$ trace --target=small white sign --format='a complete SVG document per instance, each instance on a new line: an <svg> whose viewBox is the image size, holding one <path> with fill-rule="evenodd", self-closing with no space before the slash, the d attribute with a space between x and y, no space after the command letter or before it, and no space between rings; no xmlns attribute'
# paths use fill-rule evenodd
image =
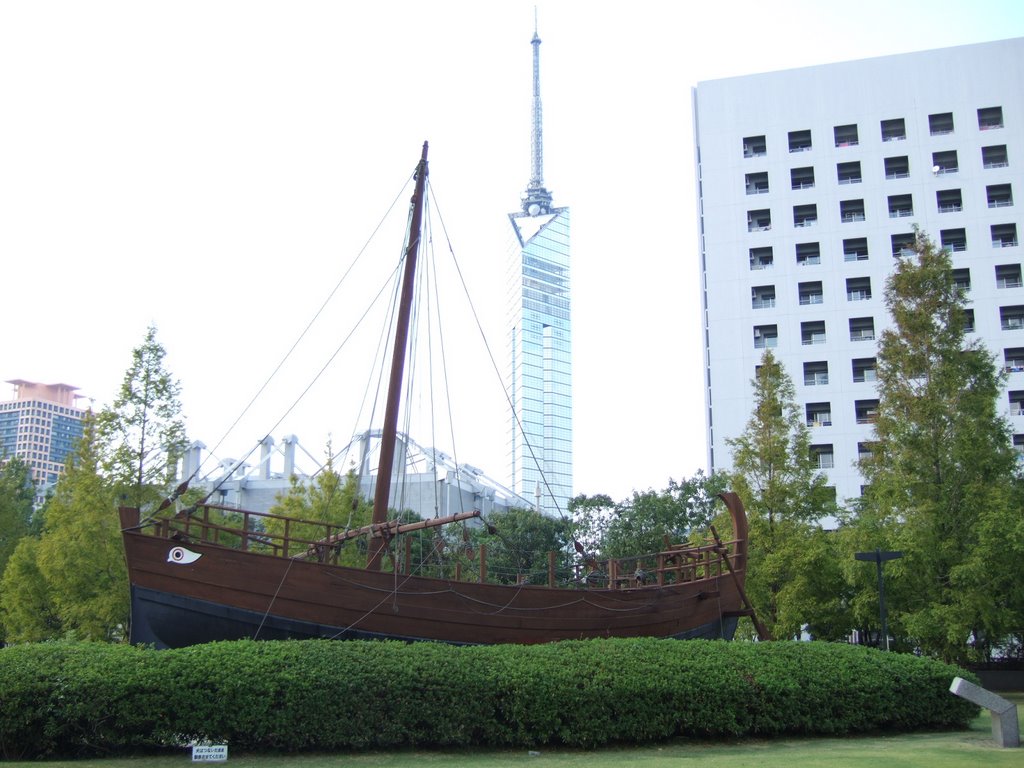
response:
<svg viewBox="0 0 1024 768"><path fill-rule="evenodd" d="M196 745L192 747L192 762L223 762L227 761L228 755L228 749L227 745Z"/></svg>

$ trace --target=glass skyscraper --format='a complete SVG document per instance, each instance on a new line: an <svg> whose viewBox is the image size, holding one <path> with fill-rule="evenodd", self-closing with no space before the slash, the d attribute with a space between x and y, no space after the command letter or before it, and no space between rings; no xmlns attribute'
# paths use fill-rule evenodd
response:
<svg viewBox="0 0 1024 768"><path fill-rule="evenodd" d="M37 489L37 503L42 503L46 493L57 481L64 468L64 463L83 433L84 410L75 407L75 387L64 384L42 384L20 380L7 381L16 388L14 400L0 403L0 464L13 457L21 458L28 465L32 480Z"/></svg>
<svg viewBox="0 0 1024 768"><path fill-rule="evenodd" d="M509 441L509 471L512 489L522 497L535 499L539 511L553 515L566 512L572 493L571 309L570 297L570 208L552 206L552 196L543 185L542 122L539 82L539 36L535 33L531 43L533 51L532 175L520 211L510 214L511 232L508 273L508 329L510 349L507 389L514 405Z"/></svg>

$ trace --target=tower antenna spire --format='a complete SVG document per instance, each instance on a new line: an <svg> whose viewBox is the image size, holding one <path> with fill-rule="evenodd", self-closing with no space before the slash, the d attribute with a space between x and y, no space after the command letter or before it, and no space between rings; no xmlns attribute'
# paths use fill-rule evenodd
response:
<svg viewBox="0 0 1024 768"><path fill-rule="evenodd" d="M535 30L531 43L533 50L533 95L531 145L531 177L526 191L523 196L523 211L532 216L548 213L552 202L552 195L543 185L543 148L542 107L540 93L540 69L539 50L541 42L538 32L537 11L535 6Z"/></svg>

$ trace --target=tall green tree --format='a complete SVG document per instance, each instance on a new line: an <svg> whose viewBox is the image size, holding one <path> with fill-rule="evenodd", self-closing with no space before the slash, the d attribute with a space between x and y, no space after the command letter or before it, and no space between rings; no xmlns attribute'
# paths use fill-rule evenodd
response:
<svg viewBox="0 0 1024 768"><path fill-rule="evenodd" d="M1024 528L1017 457L1011 446L1010 429L997 407L1005 376L981 343L965 336L966 295L953 279L950 255L919 232L912 255L900 257L886 284L885 303L894 324L880 335L878 354L879 407L871 453L861 463L868 485L860 521L885 535L879 545L905 553L888 572L895 583L899 599L889 601L890 626L915 647L949 661L967 662L985 655L987 646L1024 625Z"/></svg>
<svg viewBox="0 0 1024 768"><path fill-rule="evenodd" d="M181 385L164 367L165 349L156 339L156 326L150 326L141 345L132 351L132 363L126 371L118 394L113 403L101 412L98 419L98 431L103 450L102 458L103 470L130 504L140 506L148 501L156 501L165 496L172 482L175 468L186 447L186 435L180 399Z"/></svg>
<svg viewBox="0 0 1024 768"><path fill-rule="evenodd" d="M84 420L83 435L71 456L46 508L43 532L36 551L36 564L47 584L62 628L83 639L100 640L118 640L127 636L129 617L129 588L114 489L101 472L98 436L94 419L90 416Z"/></svg>
<svg viewBox="0 0 1024 768"><path fill-rule="evenodd" d="M35 642L56 638L62 634L61 622L50 586L38 567L38 555L39 539L34 536L27 536L21 539L9 560L0 581L0 627L4 641L12 643Z"/></svg>
<svg viewBox="0 0 1024 768"><path fill-rule="evenodd" d="M34 490L28 465L20 458L14 457L5 461L0 467L0 576L4 575L7 564L21 541L30 534L33 526ZM0 619L0 641L4 641L3 623ZM4 585L0 582L0 603L2 603Z"/></svg>
<svg viewBox="0 0 1024 768"><path fill-rule="evenodd" d="M34 490L29 466L21 459L13 456L0 466L0 574L2 574L6 563L21 539L30 532L33 520Z"/></svg>
<svg viewBox="0 0 1024 768"><path fill-rule="evenodd" d="M833 613L842 609L843 582L838 573L827 584L822 578L828 574L816 573L817 565L829 559L831 540L820 529L819 520L835 513L835 496L811 454L809 430L795 396L793 382L769 348L764 354L752 384L754 391L754 407L743 433L726 441L733 451L732 487L744 502L751 523L746 588L760 619L775 637L797 637L806 625L815 636L831 634L823 629L843 621Z"/></svg>

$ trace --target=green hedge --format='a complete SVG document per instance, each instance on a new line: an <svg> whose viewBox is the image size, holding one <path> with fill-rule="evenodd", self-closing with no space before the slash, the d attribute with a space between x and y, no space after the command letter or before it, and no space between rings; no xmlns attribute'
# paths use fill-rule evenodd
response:
<svg viewBox="0 0 1024 768"><path fill-rule="evenodd" d="M778 642L758 644L642 639L565 642L547 645L458 647L427 643L332 641L218 643L171 651L85 643L49 643L0 649L0 755L6 758L107 754L185 744L195 739L229 744L233 751L485 747L558 745L590 747L613 742L639 743L672 738L842 734L965 727L978 709L947 691L954 676L973 677L959 669L932 660L839 644Z"/></svg>

